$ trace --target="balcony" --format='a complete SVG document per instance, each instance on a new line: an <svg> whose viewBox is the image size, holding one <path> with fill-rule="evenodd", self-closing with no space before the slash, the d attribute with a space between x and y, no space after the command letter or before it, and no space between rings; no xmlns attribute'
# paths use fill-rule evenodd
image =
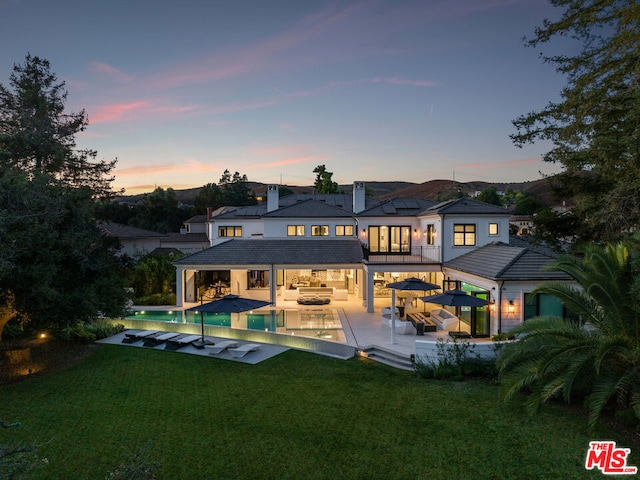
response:
<svg viewBox="0 0 640 480"><path fill-rule="evenodd" d="M363 245L363 252L364 260L370 264L423 264L440 263L440 247L434 246L422 246L412 247L409 252L370 252L367 245Z"/></svg>

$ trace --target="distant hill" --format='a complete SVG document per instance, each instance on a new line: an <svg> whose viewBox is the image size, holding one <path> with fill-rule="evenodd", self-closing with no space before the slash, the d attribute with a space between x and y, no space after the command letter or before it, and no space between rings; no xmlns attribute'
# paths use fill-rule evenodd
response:
<svg viewBox="0 0 640 480"><path fill-rule="evenodd" d="M533 181L508 183L495 183L479 181L475 181L462 183L450 180L433 180L419 184L413 184L407 187L379 197L381 199L388 199L396 197L414 197L435 200L453 193L460 192L464 195L468 195L476 192L480 192L490 187L494 187L499 191L504 191L509 187L515 191L519 191L536 197L549 206L553 206L562 205L563 201L568 205L576 204L570 199L556 199L551 187L552 177Z"/></svg>
<svg viewBox="0 0 640 480"><path fill-rule="evenodd" d="M499 191L503 191L508 187L535 196L549 206L562 205L562 200L555 199L550 185L551 179L547 178L540 180L516 183L494 183L477 181L462 183L449 180L432 180L420 184L399 181L391 182L365 182L366 190L376 198L383 200L398 197L413 197L434 200L459 191L466 196L477 191L481 191L493 186ZM184 204L192 205L201 188L192 188L181 190L175 190L178 201ZM310 194L314 192L313 186L300 186L282 185L297 194ZM257 182L248 182L250 188L259 196L265 195L268 185ZM125 196L118 197L118 200L137 204L144 194L139 195ZM350 194L353 188L352 184L339 185L340 190ZM569 199L565 199L567 205L574 204Z"/></svg>

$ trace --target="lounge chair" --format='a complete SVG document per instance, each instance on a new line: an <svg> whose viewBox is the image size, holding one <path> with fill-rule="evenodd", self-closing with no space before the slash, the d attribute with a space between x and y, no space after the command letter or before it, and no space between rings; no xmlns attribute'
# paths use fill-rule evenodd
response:
<svg viewBox="0 0 640 480"><path fill-rule="evenodd" d="M235 348L229 348L227 352L230 352L233 357L238 358L244 357L247 353L251 352L256 351L260 348L260 344L248 343Z"/></svg>
<svg viewBox="0 0 640 480"><path fill-rule="evenodd" d="M188 345L195 341L200 339L202 337L199 335L182 335L168 339L167 343L165 346L165 350L176 350L183 347Z"/></svg>
<svg viewBox="0 0 640 480"><path fill-rule="evenodd" d="M179 335L181 335L177 333L173 332L160 332L156 335L150 335L145 337L143 345L145 347L154 347L161 344L170 339Z"/></svg>
<svg viewBox="0 0 640 480"><path fill-rule="evenodd" d="M133 343L137 341L141 340L148 336L161 333L160 331L156 330L130 330L125 332L125 336L122 341L122 343Z"/></svg>
<svg viewBox="0 0 640 480"><path fill-rule="evenodd" d="M210 355L217 355L230 348L235 348L239 346L238 342L231 340L227 340L218 343L214 345L205 345L205 347L209 352Z"/></svg>

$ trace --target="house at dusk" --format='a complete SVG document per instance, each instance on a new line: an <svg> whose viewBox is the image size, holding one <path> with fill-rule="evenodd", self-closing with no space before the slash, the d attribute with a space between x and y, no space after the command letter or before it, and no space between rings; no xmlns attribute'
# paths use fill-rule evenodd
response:
<svg viewBox="0 0 640 480"><path fill-rule="evenodd" d="M487 301L487 306L447 308L473 337L490 337L536 315L562 312L562 306L556 298L530 294L540 281L566 278L561 274L543 270L555 258L552 252L536 247L509 235L509 213L506 209L469 198L460 198L440 203L418 198L399 198L381 201L365 196L365 183L356 181L351 194L291 194L280 199L278 185L268 185L266 202L249 207L224 207L211 212L188 227L191 231L206 232L210 247L174 261L177 271L177 306L198 302L209 294L214 285L223 286L223 292L269 301L278 308L297 307L309 300L337 304L342 301L357 301L365 312L373 313L382 300L391 299L392 291L387 285L413 276L440 286L444 290L457 288ZM435 292L402 292L399 302L416 307L422 301L417 298ZM425 311L443 306L426 304ZM437 328L453 329L450 323Z"/></svg>

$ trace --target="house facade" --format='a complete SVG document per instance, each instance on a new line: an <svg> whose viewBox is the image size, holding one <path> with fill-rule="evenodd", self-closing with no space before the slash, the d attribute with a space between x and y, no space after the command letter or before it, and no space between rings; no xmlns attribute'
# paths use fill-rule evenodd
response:
<svg viewBox="0 0 640 480"><path fill-rule="evenodd" d="M539 271L554 258L549 252L536 251L525 245L510 245L509 214L506 209L467 198L462 198L440 203L418 198L398 198L382 202L365 196L365 182L354 182L352 195L291 195L280 198L277 184L268 186L266 203L247 207L225 207L208 213L203 223L211 247L176 261L177 304L203 300L213 285L225 285L229 292L269 301L278 306L301 300L307 293L326 297L332 302L356 298L367 312L374 312L375 299L390 298L392 292L386 285L409 277L418 277L447 289L460 288L489 302L487 307L455 310L473 336L484 337L503 331L524 320L527 296L545 276ZM399 300L417 305L417 298L430 292L414 293L410 295ZM486 261L493 269L481 268Z"/></svg>

